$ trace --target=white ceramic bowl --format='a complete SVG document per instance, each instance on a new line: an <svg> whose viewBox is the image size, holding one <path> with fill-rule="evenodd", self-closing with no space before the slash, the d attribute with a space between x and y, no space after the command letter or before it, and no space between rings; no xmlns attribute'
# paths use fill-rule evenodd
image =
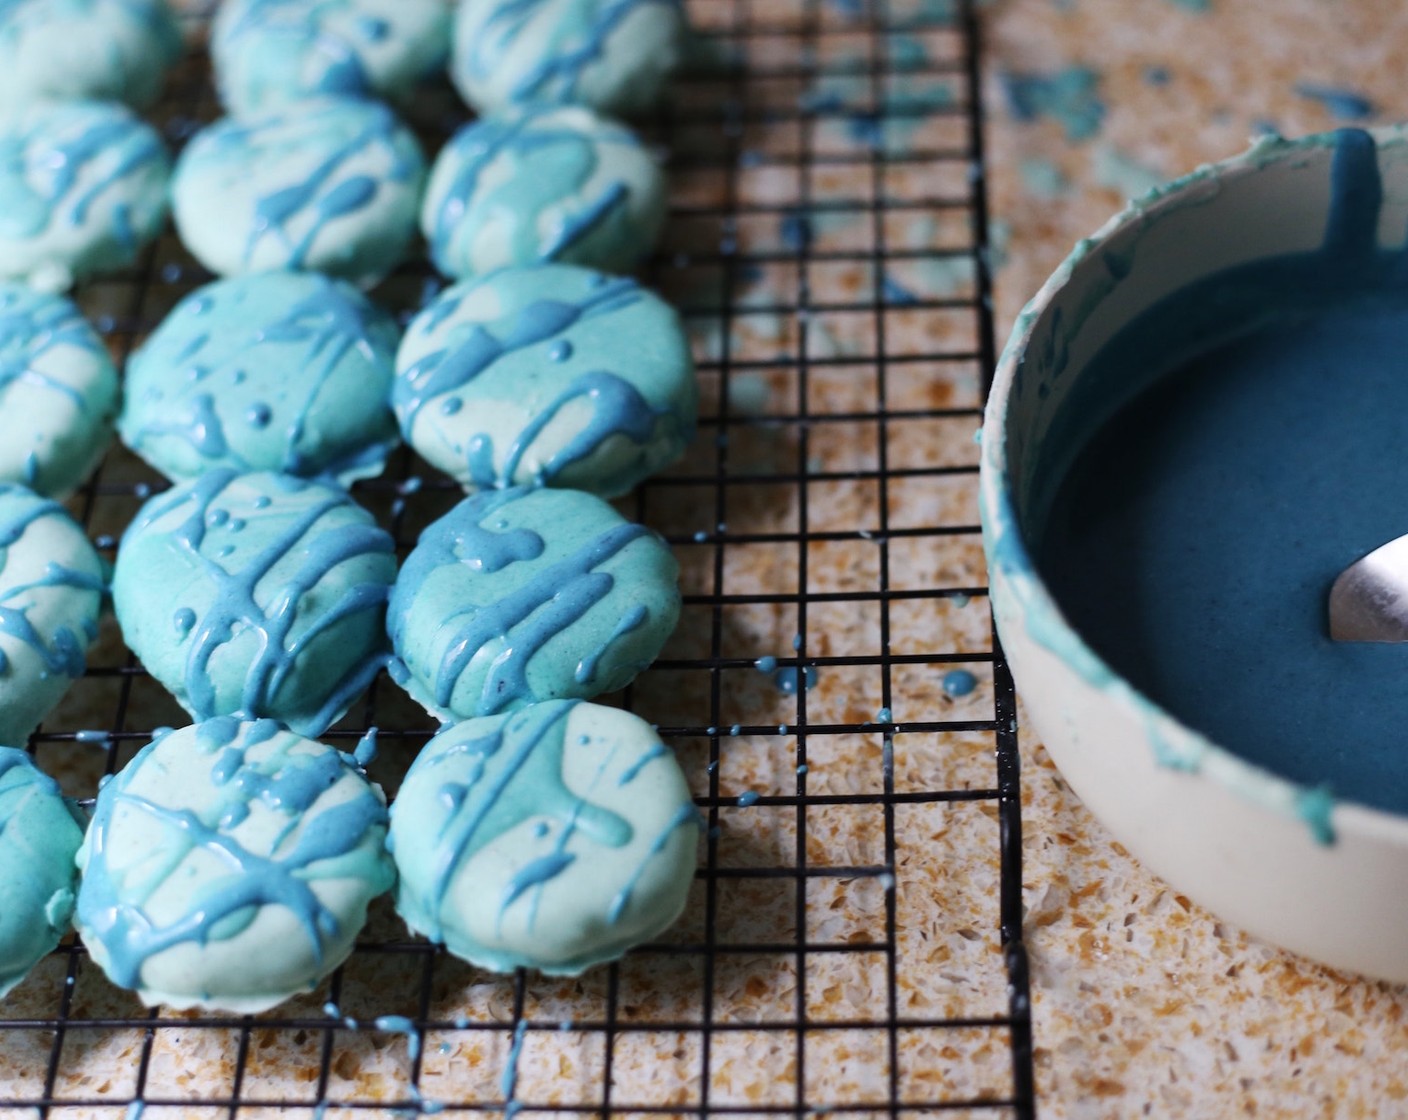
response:
<svg viewBox="0 0 1408 1120"><path fill-rule="evenodd" d="M1041 444L1090 358L1122 327L1165 296L1211 273L1275 254L1314 250L1321 242L1330 205L1333 133L1290 142L1268 137L1241 156L1200 170L1135 202L1072 253L1022 313L997 369L983 429L981 509L993 604L1000 635L1031 722L1075 792L1122 843L1152 870L1220 916L1265 939L1329 965L1396 982L1408 981L1408 818L1351 803L1335 801L1243 761L1165 713L1118 676L1070 627L1034 568L1023 532ZM1374 132L1385 196L1378 229L1384 245L1400 245L1408 220L1408 132L1393 127ZM1066 364L1059 380L1048 377L1058 359Z"/></svg>

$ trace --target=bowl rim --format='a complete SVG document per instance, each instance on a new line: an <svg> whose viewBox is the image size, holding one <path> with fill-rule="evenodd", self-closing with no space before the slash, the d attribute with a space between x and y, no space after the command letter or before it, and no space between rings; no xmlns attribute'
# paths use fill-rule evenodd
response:
<svg viewBox="0 0 1408 1120"><path fill-rule="evenodd" d="M1091 236L1081 239L1019 313L995 369L979 435L980 449L979 515L991 586L999 575L1029 637L1061 659L1084 683L1139 719L1158 765L1214 781L1241 801L1304 821L1322 844L1331 844L1340 830L1408 847L1408 813L1401 814L1335 796L1326 786L1307 786L1246 760L1174 717L1128 682L1081 638L1048 590L1023 539L1007 468L1008 414L1016 376L1043 315L1089 258L1093 267L1102 248L1117 235L1163 211L1173 209L1217 186L1219 180L1253 174L1265 167L1335 147L1340 129L1288 140L1272 132L1255 138L1247 150L1164 183L1129 201ZM1379 149L1408 147L1407 123L1366 129ZM1158 749L1159 744L1179 744L1178 748ZM1042 636L1033 635L1033 620Z"/></svg>

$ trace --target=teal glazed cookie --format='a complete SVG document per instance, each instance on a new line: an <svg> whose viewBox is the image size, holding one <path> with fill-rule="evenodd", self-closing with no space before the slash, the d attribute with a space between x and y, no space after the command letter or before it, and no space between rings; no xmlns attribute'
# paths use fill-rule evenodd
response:
<svg viewBox="0 0 1408 1120"><path fill-rule="evenodd" d="M271 719L248 722L222 718L160 734L99 791L92 823L76 859L82 874L74 922L93 959L116 985L135 990L144 1003L181 1009L199 1006L244 1014L260 1012L314 986L348 957L371 900L391 887L395 871L385 849L387 818L384 799L347 755L283 729Z"/></svg>
<svg viewBox="0 0 1408 1120"><path fill-rule="evenodd" d="M271 717L303 734L318 735L343 714L384 663L384 609L395 571L392 539L340 487L285 475L215 470L149 499L121 539L113 576L113 605L126 642L150 672L197 721L234 713L244 718Z"/></svg>
<svg viewBox="0 0 1408 1120"><path fill-rule="evenodd" d="M344 484L380 473L399 435L389 401L398 333L394 321L351 286L316 273L269 272L214 282L185 296L129 361L120 433L126 445L172 479L189 478L210 469L270 470L303 476L332 475Z"/></svg>
<svg viewBox="0 0 1408 1120"><path fill-rule="evenodd" d="M637 137L628 129L578 107L537 108L480 120L462 128L441 152L432 169L420 221L437 268L446 275L461 277L483 274L504 266L560 261L616 272L630 272L653 249L666 213L664 173Z"/></svg>
<svg viewBox="0 0 1408 1120"><path fill-rule="evenodd" d="M442 0L224 0L212 24L210 46L218 92L228 112L242 117L319 94L405 98L423 81L444 71L449 55L450 7Z"/></svg>
<svg viewBox="0 0 1408 1120"><path fill-rule="evenodd" d="M577 490L515 489L488 492L468 498L424 531L398 576L388 610L388 626L396 656L390 664L391 676L431 713L444 719L488 715L556 697L588 698L624 687L654 660L676 625L679 612L678 567L667 545L646 527L626 521L605 502Z"/></svg>
<svg viewBox="0 0 1408 1120"><path fill-rule="evenodd" d="M9 0L0 6L0 110L17 108L42 99L69 101L87 99L121 101L140 108L155 100L164 84L167 70L180 56L183 44L179 26L165 0Z"/></svg>
<svg viewBox="0 0 1408 1120"><path fill-rule="evenodd" d="M451 76L466 101L480 111L494 111L507 106L536 103L585 105L610 115L628 115L649 109L681 57L686 26L679 0L462 0L455 24Z"/></svg>
<svg viewBox="0 0 1408 1120"><path fill-rule="evenodd" d="M97 102L38 103L0 114L0 278L21 280L42 291L63 291L85 276L133 264L139 252L160 230L165 218L169 160L157 133L121 105Z"/></svg>
<svg viewBox="0 0 1408 1120"><path fill-rule="evenodd" d="M180 155L172 183L172 206L178 232L189 251L212 272L227 275L282 269L323 271L369 287L399 263L413 235L425 168L424 159L416 140L387 107L375 101L320 97L242 120L225 118L200 131Z"/></svg>
<svg viewBox="0 0 1408 1120"><path fill-rule="evenodd" d="M73 860L83 838L83 825L77 813L62 796L57 783L39 770L24 751L0 746L0 1000L22 980L34 964L54 948L69 928L78 878Z"/></svg>
<svg viewBox="0 0 1408 1120"><path fill-rule="evenodd" d="M22 744L86 668L86 651L96 635L105 585L103 564L87 537L60 504L17 485L0 485L0 744Z"/></svg>
<svg viewBox="0 0 1408 1120"><path fill-rule="evenodd" d="M118 375L104 344L73 303L63 297L38 293L20 284L0 283L0 430L0 482L21 482L41 494L61 496L70 492L90 474L110 443L119 394Z"/></svg>
<svg viewBox="0 0 1408 1120"><path fill-rule="evenodd" d="M446 289L412 321L398 351L392 401L404 436L420 455L470 489L542 484L586 490L607 497L618 496L680 456L695 432L698 393L688 341L675 310L634 281L567 265L545 265L507 269Z"/></svg>
<svg viewBox="0 0 1408 1120"><path fill-rule="evenodd" d="M392 807L390 843L398 871L396 906L409 927L475 965L502 973L526 966L554 975L574 975L660 933L680 916L693 878L700 819L677 761L648 724L630 713L578 701L556 700L500 715L469 720L440 732L417 757Z"/></svg>

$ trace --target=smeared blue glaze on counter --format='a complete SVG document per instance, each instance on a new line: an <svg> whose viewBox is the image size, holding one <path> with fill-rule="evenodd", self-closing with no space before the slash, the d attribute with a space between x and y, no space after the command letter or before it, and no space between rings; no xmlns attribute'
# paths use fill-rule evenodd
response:
<svg viewBox="0 0 1408 1120"><path fill-rule="evenodd" d="M1372 137L1350 130L1337 135L1332 202L1320 251L1247 265L1178 292L1118 335L1081 374L1089 393L1062 406L1072 415L1101 413L1099 401L1129 384L1134 369L1167 374L1099 430L1055 494L1035 501L1038 567L1074 628L1113 668L1161 707L1228 750L1309 789L1297 808L1323 840L1329 835L1326 789L1334 796L1397 812L1408 811L1408 757L1398 746L1408 715L1408 645L1332 642L1327 634L1326 599L1331 582L1351 561L1408 530L1401 494L1408 490L1408 389L1401 358L1408 339L1408 250L1376 246L1382 192ZM1079 446L1080 424L1052 434Z"/></svg>
<svg viewBox="0 0 1408 1120"><path fill-rule="evenodd" d="M77 880L73 859L83 838L83 817L63 798L56 782L38 769L25 752L0 745L0 999L6 995L39 959L53 949L68 930Z"/></svg>
<svg viewBox="0 0 1408 1120"><path fill-rule="evenodd" d="M1009 113L1017 121L1029 123L1047 115L1060 123L1068 140L1076 143L1099 134L1107 108L1098 96L1100 75L1088 66L1073 65L1053 73L1018 72L1008 71L1000 75Z"/></svg>
<svg viewBox="0 0 1408 1120"><path fill-rule="evenodd" d="M436 267L449 276L466 277L509 265L564 261L615 272L629 272L651 252L664 219L666 206L664 177L651 155L631 131L579 107L529 109L505 116L481 118L458 131L437 157L428 185L421 221Z"/></svg>
<svg viewBox="0 0 1408 1120"><path fill-rule="evenodd" d="M421 455L471 489L530 484L568 486L615 497L678 457L694 432L698 394L687 340L674 309L633 281L565 264L509 268L446 289L410 325L399 351L391 399L405 438Z"/></svg>
<svg viewBox="0 0 1408 1120"><path fill-rule="evenodd" d="M1375 104L1368 98L1354 90L1308 82L1296 84L1295 91L1300 97L1319 102L1330 116L1341 121L1362 120L1373 116L1377 111Z"/></svg>
<svg viewBox="0 0 1408 1120"><path fill-rule="evenodd" d="M630 714L570 700L539 703L509 715L470 720L443 731L419 755L399 793L392 816L391 843L400 873L396 907L412 928L476 964L503 972L524 965L566 975L619 955L629 945L660 930L677 915L692 876L697 813L673 756L647 724Z"/></svg>
<svg viewBox="0 0 1408 1120"><path fill-rule="evenodd" d="M341 488L284 475L215 470L150 499L124 535L113 575L114 605L127 642L149 670L197 720L238 713L246 717L274 716L302 733L319 734L342 714L384 663L383 612L395 571L393 541ZM174 626L172 610L191 612Z"/></svg>
<svg viewBox="0 0 1408 1120"><path fill-rule="evenodd" d="M214 282L187 294L129 360L120 432L125 443L170 478L186 478L214 468L279 471L302 476L332 475L344 483L379 473L400 436L388 403L399 334L391 318L349 285L315 273L272 272Z"/></svg>
<svg viewBox="0 0 1408 1120"><path fill-rule="evenodd" d="M77 861L83 873L75 920L88 949L115 984L137 990L148 1001L256 1011L313 986L349 953L370 899L389 888L394 874L383 843L388 817L382 797L339 752L281 729L272 719L243 724L234 718L219 718L157 737L99 792L93 820ZM282 916L279 922L260 922L266 911Z"/></svg>
<svg viewBox="0 0 1408 1120"><path fill-rule="evenodd" d="M675 626L679 610L678 569L666 545L646 528L626 521L602 501L576 491L512 489L473 496L426 529L402 568L391 597L386 624L396 653L391 675L431 712L444 718L486 715L557 697L590 697L622 687L653 660Z"/></svg>

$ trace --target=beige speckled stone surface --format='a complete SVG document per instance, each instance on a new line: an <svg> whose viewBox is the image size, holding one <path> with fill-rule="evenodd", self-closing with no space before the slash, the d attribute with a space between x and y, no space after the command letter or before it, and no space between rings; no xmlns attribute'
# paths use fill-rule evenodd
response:
<svg viewBox="0 0 1408 1120"><path fill-rule="evenodd" d="M972 471L980 382L968 234L968 170L957 35L913 24L945 7L929 0L722 0L692 0L689 10L720 56L748 62L679 84L674 116L658 134L674 151L675 216L653 281L686 310L696 341L706 421L687 460L622 505L675 543L688 602L663 661L618 699L663 725L719 830L684 919L658 943L577 979L498 978L426 949L379 903L353 960L318 991L250 1021L148 1013L66 946L0 1005L0 1103L0 1120L33 1115L48 1091L52 1118L123 1118L140 1095L148 1117L372 1117L425 1101L502 1109L509 1098L548 1118L611 1114L648 1120L719 1106L743 1120L816 1109L850 1120L882 1114L893 1092L905 1120L1010 1116L1011 1066L997 904L998 834L992 730L991 643ZM1024 737L1027 937L1031 952L1040 1115L1057 1118L1408 1116L1407 993L1312 967L1227 929L1147 875L1089 818L1031 737ZM1391 115L1408 109L1393 63L1408 51L1408 18L1372 0L1281 0L1273 7L1212 0L1206 13L1166 0L1000 0L987 6L989 130L999 332L1070 246L1118 207L1122 188L1232 153L1263 117L1292 135L1334 123L1293 88L1298 80L1357 86ZM71 741L77 728L109 730L124 761L151 728L183 717L151 681L134 672L110 619L86 677L44 727L38 756L77 795L90 795L108 758L101 746ZM1003 105L1002 71L1058 70L1075 62L1095 68L1105 115L1097 136L1072 143L1057 120L1014 121ZM90 316L113 316L119 353L194 281L188 258L169 236L156 250L152 285L139 303L130 277L94 284L82 297ZM391 791L431 726L384 678L332 740L347 747L370 719L384 729L374 776ZM151 472L116 450L104 464L89 522L93 534L121 533ZM751 662L790 654L796 633L819 678L801 697L781 692ZM452 497L430 485L408 499L400 531L407 543ZM877 92L911 108L879 130L888 160L873 162L866 110ZM182 75L162 117L211 114L186 96L202 75ZM428 1022L415 1063L405 1034L373 1024L386 1014ZM970 696L947 696L942 676L959 665L978 678ZM361 497L390 519L399 495L373 485ZM390 283L383 297L414 305L421 279ZM804 72L808 52L841 74L813 82ZM871 77L870 63L899 59L907 72ZM389 478L426 473L403 453ZM810 230L813 260L798 262L798 229ZM888 704L895 731L865 726ZM1166 85L1147 81L1149 65L1168 67ZM895 252L880 276L873 252ZM514 1023L531 1022L515 1050Z"/></svg>

